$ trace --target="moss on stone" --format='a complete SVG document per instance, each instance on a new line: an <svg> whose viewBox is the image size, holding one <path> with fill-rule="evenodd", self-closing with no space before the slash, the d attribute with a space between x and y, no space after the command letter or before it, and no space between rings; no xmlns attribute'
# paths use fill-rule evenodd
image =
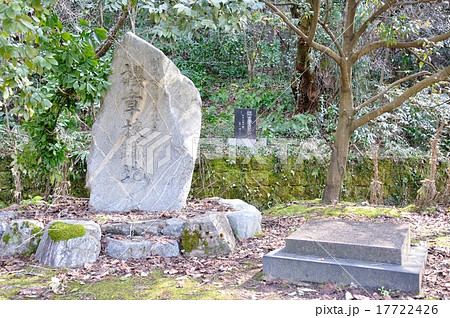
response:
<svg viewBox="0 0 450 318"><path fill-rule="evenodd" d="M9 233L6 233L3 237L2 239L5 244L8 244L10 241L11 237Z"/></svg>
<svg viewBox="0 0 450 318"><path fill-rule="evenodd" d="M335 205L325 205L315 201L300 201L299 203L291 204L283 204L275 206L265 211L264 214L270 216L295 215L301 215L308 219L314 217L324 217L346 215L364 216L373 218L384 215L395 217L400 217L402 213L400 209L384 207L364 206L351 203L343 203Z"/></svg>
<svg viewBox="0 0 450 318"><path fill-rule="evenodd" d="M55 222L49 227L48 232L49 236L54 242L61 241L66 241L78 237L83 237L86 233L86 229L83 225L79 224L72 224L61 222Z"/></svg>
<svg viewBox="0 0 450 318"><path fill-rule="evenodd" d="M182 244L184 251L189 253L190 252L194 250L199 246L201 238L202 238L200 233L196 230L195 230L191 232L189 230L185 229L184 229L181 240L182 240Z"/></svg>

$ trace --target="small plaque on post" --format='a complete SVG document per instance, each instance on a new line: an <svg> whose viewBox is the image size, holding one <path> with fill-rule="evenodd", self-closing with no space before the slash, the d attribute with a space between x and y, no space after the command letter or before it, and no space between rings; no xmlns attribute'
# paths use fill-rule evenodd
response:
<svg viewBox="0 0 450 318"><path fill-rule="evenodd" d="M266 139L261 139L257 140L256 133L256 117L257 113L256 109L235 109L234 138L228 138L228 144L232 146L243 146L249 148L259 147L263 147L267 145Z"/></svg>
<svg viewBox="0 0 450 318"><path fill-rule="evenodd" d="M256 109L235 109L235 138L246 139L256 139Z"/></svg>

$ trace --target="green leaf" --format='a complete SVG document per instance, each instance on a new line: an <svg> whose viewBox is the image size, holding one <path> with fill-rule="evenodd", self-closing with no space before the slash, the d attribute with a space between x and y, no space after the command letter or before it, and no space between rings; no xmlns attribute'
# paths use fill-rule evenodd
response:
<svg viewBox="0 0 450 318"><path fill-rule="evenodd" d="M20 22L29 29L32 30L36 27L31 23L32 22L25 20L27 19L20 19Z"/></svg>
<svg viewBox="0 0 450 318"><path fill-rule="evenodd" d="M81 26L84 26L89 27L89 24L86 20L80 19L78 21Z"/></svg>
<svg viewBox="0 0 450 318"><path fill-rule="evenodd" d="M15 19L16 15L16 12L11 8L7 8L9 9L6 9L5 13L7 17L11 19Z"/></svg>
<svg viewBox="0 0 450 318"><path fill-rule="evenodd" d="M108 35L107 36L107 31L105 29L101 28L95 28L94 31L94 33L98 40L101 41L107 39Z"/></svg>
<svg viewBox="0 0 450 318"><path fill-rule="evenodd" d="M64 41L70 41L72 39L72 35L71 34L67 32L63 32L62 34L61 32L61 36Z"/></svg>

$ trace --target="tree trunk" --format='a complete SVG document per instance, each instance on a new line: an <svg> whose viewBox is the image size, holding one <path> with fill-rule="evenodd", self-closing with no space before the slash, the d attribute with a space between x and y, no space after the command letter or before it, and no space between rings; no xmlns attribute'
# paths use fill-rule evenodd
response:
<svg viewBox="0 0 450 318"><path fill-rule="evenodd" d="M337 129L335 133L335 139L332 148L332 152L330 164L327 175L326 184L323 196L323 202L339 202L346 169L346 165L348 156L349 146L352 133L351 126L351 122L353 115L353 105L351 89L350 88L344 89L341 88L340 105L340 109Z"/></svg>
<svg viewBox="0 0 450 318"><path fill-rule="evenodd" d="M319 108L318 99L320 94L320 90L316 82L315 74L314 73L310 66L311 58L311 49L300 36L297 39L297 47L295 69L291 84L291 88L297 105L295 113L305 113L316 114ZM311 24L311 16L301 14L296 6L292 6L291 12L293 17L300 19L298 25L301 30L308 35Z"/></svg>

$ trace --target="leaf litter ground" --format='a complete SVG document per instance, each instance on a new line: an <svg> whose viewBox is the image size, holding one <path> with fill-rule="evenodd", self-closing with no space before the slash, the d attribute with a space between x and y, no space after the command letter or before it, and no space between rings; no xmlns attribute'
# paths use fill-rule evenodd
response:
<svg viewBox="0 0 450 318"><path fill-rule="evenodd" d="M382 216L372 218L346 213L337 217L375 222L411 223L412 242L427 241L429 246L427 262L424 274L421 294L415 294L381 289L373 290L361 288L354 284L344 286L333 283L317 284L312 283L294 284L275 279L265 279L262 274L262 257L267 253L284 245L287 236L307 221L311 215L263 216L262 223L262 234L250 239L237 241L236 249L233 255L207 259L178 257L172 258L164 258L156 256L146 259L122 260L114 259L102 253L96 263L75 269L50 269L39 264L30 256L0 257L0 299L123 299L322 299L326 300L341 299L450 299L450 210L441 208L432 213L402 213L402 217ZM186 209L181 212L168 212L146 213L135 211L127 213L94 213L88 211L86 199L66 198L49 205L10 206L2 211L16 211L20 218L35 219L46 224L54 219L69 219L92 220L100 224L104 222L177 217L185 218L204 213L223 209L213 200L190 200ZM96 287L109 281L109 289L123 289L123 294L103 292ZM182 292L176 293L170 290L170 286ZM165 279L165 285L155 283ZM322 217L318 212L313 217Z"/></svg>

